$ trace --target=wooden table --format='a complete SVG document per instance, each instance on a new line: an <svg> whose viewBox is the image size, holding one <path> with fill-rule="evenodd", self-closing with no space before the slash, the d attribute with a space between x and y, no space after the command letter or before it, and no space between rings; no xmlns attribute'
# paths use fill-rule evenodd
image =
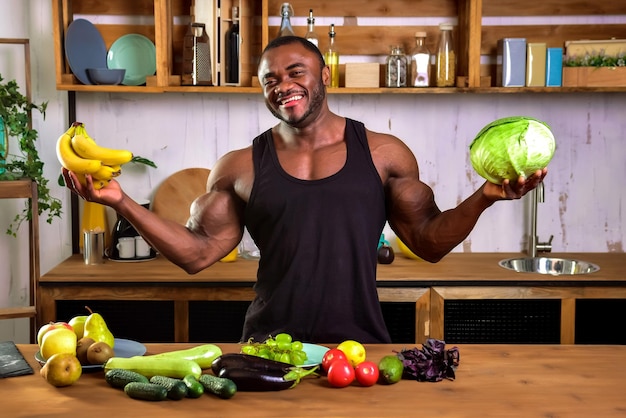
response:
<svg viewBox="0 0 626 418"><path fill-rule="evenodd" d="M382 302L415 302L416 319L415 342L422 343L428 336L443 339L444 319L444 303L446 299L561 299L561 343L574 343L575 300L582 298L626 298L626 277L623 273L626 257L624 253L554 254L550 256L578 259L599 264L600 271L587 275L555 276L538 274L516 273L498 266L498 260L523 255L507 253L452 253L436 264L408 259L398 255L391 265L378 265L378 291ZM55 301L70 300L160 300L174 301L175 342L189 342L189 301L250 301L254 296L253 286L255 282L257 262L241 259L231 263L218 263L195 275L188 275L183 270L161 257L143 263L121 263L108 260L102 265L85 265L80 255L73 255L40 278L38 293L38 322L41 324L57 320Z"/></svg>
<svg viewBox="0 0 626 418"><path fill-rule="evenodd" d="M109 387L104 380L102 371L82 375L78 382L71 387L55 388L38 375L40 367L33 358L37 345L17 345L37 373L33 375L0 379L0 392L2 396L2 417L54 417L85 416L90 418L105 417L192 417L205 416L234 417L340 416L345 417L413 417L417 416L444 417L612 417L626 414L625 378L622 366L626 361L626 346L540 345L459 345L460 361L455 380L432 383L403 380L393 385L377 385L367 388L354 384L346 388L330 388L325 378L306 379L295 388L278 392L239 392L227 401L207 394L197 399L184 399L180 401L147 402L130 399L120 390ZM404 347L396 345L366 345L368 358L377 361L384 356ZM148 354L190 347L192 344L147 344ZM238 351L237 344L218 344L224 352Z"/></svg>

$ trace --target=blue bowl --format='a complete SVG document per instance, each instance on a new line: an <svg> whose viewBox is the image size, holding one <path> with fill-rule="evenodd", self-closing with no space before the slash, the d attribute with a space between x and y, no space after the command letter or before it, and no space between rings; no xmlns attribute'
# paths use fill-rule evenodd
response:
<svg viewBox="0 0 626 418"><path fill-rule="evenodd" d="M99 85L117 85L123 81L125 74L126 69L92 68L88 68L86 71L88 76L92 83Z"/></svg>

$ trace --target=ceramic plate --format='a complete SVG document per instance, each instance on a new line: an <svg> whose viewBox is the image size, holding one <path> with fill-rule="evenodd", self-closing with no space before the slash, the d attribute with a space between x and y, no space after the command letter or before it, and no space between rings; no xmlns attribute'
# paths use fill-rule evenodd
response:
<svg viewBox="0 0 626 418"><path fill-rule="evenodd" d="M307 355L307 359L302 367L310 367L315 366L321 364L323 357L329 348L324 346L313 344L307 343L303 343L303 350Z"/></svg>
<svg viewBox="0 0 626 418"><path fill-rule="evenodd" d="M106 68L107 64L107 52L105 43L98 29L90 22L84 19L75 19L68 27L65 39L65 52L71 70L78 80L84 84L89 85L93 84L90 80L86 72L87 68Z"/></svg>
<svg viewBox="0 0 626 418"><path fill-rule="evenodd" d="M122 84L127 85L141 85L146 83L146 77L155 74L156 70L156 49L154 43L144 36L139 34L128 34L117 39L111 46L106 57L106 68L125 69L126 71Z"/></svg>
<svg viewBox="0 0 626 418"><path fill-rule="evenodd" d="M127 358L135 356L140 356L146 353L146 347L142 344L138 342L131 340L115 338L115 342L114 351L116 357L122 357ZM102 369L102 365L82 365L83 370L98 370ZM35 359L43 366L46 362L38 351L35 355Z"/></svg>

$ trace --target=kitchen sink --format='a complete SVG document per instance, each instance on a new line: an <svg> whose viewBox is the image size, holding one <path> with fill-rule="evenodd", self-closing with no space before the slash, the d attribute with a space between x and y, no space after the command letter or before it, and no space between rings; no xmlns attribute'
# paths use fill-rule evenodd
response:
<svg viewBox="0 0 626 418"><path fill-rule="evenodd" d="M525 257L506 259L499 261L500 266L517 272L530 273L536 273L554 275L573 275L593 273L600 269L598 265L584 261L571 259L548 257L536 257Z"/></svg>

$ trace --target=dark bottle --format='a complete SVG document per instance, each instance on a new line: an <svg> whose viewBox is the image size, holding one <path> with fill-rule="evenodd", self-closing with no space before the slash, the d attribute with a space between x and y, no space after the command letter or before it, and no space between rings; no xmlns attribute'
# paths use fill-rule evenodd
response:
<svg viewBox="0 0 626 418"><path fill-rule="evenodd" d="M239 82L239 69L240 47L239 18L238 11L238 7L232 7L232 23L225 35L225 83L238 84Z"/></svg>

